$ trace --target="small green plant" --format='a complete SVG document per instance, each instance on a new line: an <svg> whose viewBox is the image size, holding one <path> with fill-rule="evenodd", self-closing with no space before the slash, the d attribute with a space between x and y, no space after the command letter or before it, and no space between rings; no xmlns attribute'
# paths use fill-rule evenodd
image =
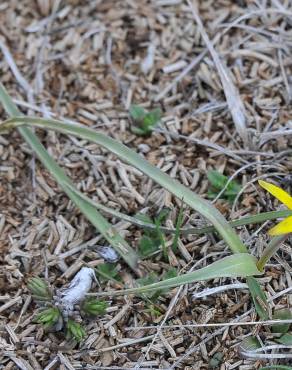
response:
<svg viewBox="0 0 292 370"><path fill-rule="evenodd" d="M242 188L241 187L237 182L233 180L229 181L228 177L222 174L215 170L209 170L207 174L207 177L209 181L210 185L210 187L208 191L208 195L209 199L215 199L222 190L226 187L226 189L222 193L220 197L220 198L225 199L229 202L232 203Z"/></svg>
<svg viewBox="0 0 292 370"><path fill-rule="evenodd" d="M132 120L133 124L131 127L131 131L136 134L138 135L145 136L149 135L157 125L160 122L162 113L160 109L158 108L155 109L149 112L148 112L143 108L141 106L135 105L131 105L129 112Z"/></svg>
<svg viewBox="0 0 292 370"><path fill-rule="evenodd" d="M291 320L292 318L292 311L289 309L278 309L280 310L276 310L273 315L273 320ZM291 325L292 324L286 323L282 324L280 323L278 324L276 324L272 325L272 332L274 333L278 333L285 334L288 332Z"/></svg>
<svg viewBox="0 0 292 370"><path fill-rule="evenodd" d="M81 313L83 317L91 317L104 314L108 306L106 302L93 297L87 298L86 295L91 288L92 282L95 278L95 273L94 269L86 267L82 267L72 280L67 288L63 289L58 289L53 294L44 280L38 277L31 278L28 282L28 287L37 303L41 308L40 312L36 315L34 321L42 325L46 330L50 329L58 331L65 327L67 338L72 338L79 343L85 336L85 330L82 325L76 322L72 319L75 315ZM45 304L46 308L43 307Z"/></svg>
<svg viewBox="0 0 292 370"><path fill-rule="evenodd" d="M45 329L50 329L54 327L58 322L61 318L61 313L59 309L55 307L52 307L45 309L38 313L34 320L37 323L42 324Z"/></svg>
<svg viewBox="0 0 292 370"><path fill-rule="evenodd" d="M162 314L162 313L156 305L152 303L148 303L145 308L144 311L145 312L149 313L151 316L151 317L156 318L160 317Z"/></svg>
<svg viewBox="0 0 292 370"><path fill-rule="evenodd" d="M88 298L82 303L81 308L81 312L86 315L90 316L94 316L103 315L106 313L106 309L108 308L108 304L106 301L95 299L97 298L91 297L89 298Z"/></svg>
<svg viewBox="0 0 292 370"><path fill-rule="evenodd" d="M147 215L141 213L136 216L139 220L144 222L151 223L155 225L155 229L145 229L142 237L139 242L138 247L139 254L141 258L145 258L150 256L154 254L159 251L160 247L161 247L163 254L165 260L168 260L167 248L166 247L164 234L161 229L161 226L165 221L169 213L169 209L163 208L159 213L153 220Z"/></svg>
<svg viewBox="0 0 292 370"><path fill-rule="evenodd" d="M209 364L210 368L214 369L218 369L220 366L220 365L222 362L224 355L222 352L216 352L212 357L210 360Z"/></svg>
<svg viewBox="0 0 292 370"><path fill-rule="evenodd" d="M159 278L157 274L153 272L152 272L147 276L143 278L137 279L137 282L140 287L142 287L159 282ZM169 290L161 288L159 289L155 289L146 293L144 293L141 295L143 298L147 298L149 300L153 303L162 295L166 293ZM177 276L177 272L175 268L170 268L167 272L162 275L161 280L162 281L166 280L167 279L175 278Z"/></svg>
<svg viewBox="0 0 292 370"><path fill-rule="evenodd" d="M115 265L111 263L105 263L97 266L95 270L98 275L100 280L103 281L113 280L116 281L120 281L120 278L119 273Z"/></svg>
<svg viewBox="0 0 292 370"><path fill-rule="evenodd" d="M78 323L72 319L68 319L66 329L66 338L69 339L73 339L79 343L80 342L85 338L86 334L85 330L81 324L79 323Z"/></svg>

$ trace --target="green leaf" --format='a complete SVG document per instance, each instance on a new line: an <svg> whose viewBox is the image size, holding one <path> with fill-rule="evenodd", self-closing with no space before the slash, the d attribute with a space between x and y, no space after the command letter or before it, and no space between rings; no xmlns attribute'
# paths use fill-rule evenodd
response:
<svg viewBox="0 0 292 370"><path fill-rule="evenodd" d="M161 119L162 113L160 109L158 108L146 114L143 120L143 129L147 130L146 129L151 131L159 122Z"/></svg>
<svg viewBox="0 0 292 370"><path fill-rule="evenodd" d="M147 113L144 109L144 108L138 105L131 105L129 111L131 118L136 121L142 121L146 115Z"/></svg>
<svg viewBox="0 0 292 370"><path fill-rule="evenodd" d="M142 278L137 279L136 282L140 287L148 286L149 285L158 282L158 277L156 273L154 272L150 272L148 275ZM142 298L146 298L152 301L155 301L156 299L160 294L161 290L156 289L156 290L151 291L144 293L140 295Z"/></svg>
<svg viewBox="0 0 292 370"><path fill-rule="evenodd" d="M148 312L149 312L151 316L154 316L156 318L160 317L162 313L160 311L155 305L156 304L148 304L146 309L143 311Z"/></svg>
<svg viewBox="0 0 292 370"><path fill-rule="evenodd" d="M174 278L178 276L177 271L174 267L170 267L168 271L163 275L163 280Z"/></svg>
<svg viewBox="0 0 292 370"><path fill-rule="evenodd" d="M246 253L247 249L238 236L219 211L211 204L174 179L169 176L159 169L152 165L139 155L129 148L115 140L101 133L89 128L79 125L74 125L60 121L48 119L43 119L31 117L14 117L0 124L0 131L5 130L24 125L30 125L37 127L51 129L88 140L96 143L109 150L123 160L137 168L155 181L171 193L176 196L205 217L212 223L222 237L230 247L234 253ZM1 88L0 90L0 99L1 97Z"/></svg>
<svg viewBox="0 0 292 370"><path fill-rule="evenodd" d="M183 221L183 206L181 206L177 217L175 228L175 233L172 245L172 249L175 253L177 250L178 240L180 235L180 231Z"/></svg>
<svg viewBox="0 0 292 370"><path fill-rule="evenodd" d="M149 257L159 250L160 242L160 240L159 239L150 237L151 236L144 235L140 240L138 246L139 255L143 258Z"/></svg>
<svg viewBox="0 0 292 370"><path fill-rule="evenodd" d="M102 281L113 280L118 281L119 279L118 270L117 272L116 266L110 263L105 263L97 266L95 270L100 276L100 280Z"/></svg>
<svg viewBox="0 0 292 370"><path fill-rule="evenodd" d="M162 112L159 108L154 109L153 111L147 112L141 107L137 105L132 105L130 108L129 112L131 117L135 124L134 126L131 126L131 131L136 134L141 135L147 135L151 133L153 129L159 122L160 121Z"/></svg>
<svg viewBox="0 0 292 370"><path fill-rule="evenodd" d="M288 320L292 319L292 311L289 309L282 309L275 311L273 317L274 320ZM279 333L283 334L287 333L290 327L290 325L289 323L285 323L281 324L279 323L277 324L273 324L272 327L272 332L275 333Z"/></svg>
<svg viewBox="0 0 292 370"><path fill-rule="evenodd" d="M128 294L139 294L158 289L168 289L182 285L205 280L221 277L245 277L260 274L260 273L255 264L256 258L246 253L239 253L237 254L223 258L205 267L198 270L169 279L141 287L117 291L104 292L96 293L97 296L112 296Z"/></svg>
<svg viewBox="0 0 292 370"><path fill-rule="evenodd" d="M239 348L241 352L251 352L257 349L261 348L261 345L259 341L256 337L252 336L249 336L242 340L242 341L240 344Z"/></svg>
<svg viewBox="0 0 292 370"><path fill-rule="evenodd" d="M144 136L145 135L149 133L147 131L145 134L145 130L141 128L135 126L131 126L131 129L132 133L133 133L140 136Z"/></svg>
<svg viewBox="0 0 292 370"><path fill-rule="evenodd" d="M247 282L255 307L257 313L261 319L262 320L267 320L269 317L269 307L267 299L265 294L257 280L254 277L251 276L247 277Z"/></svg>
<svg viewBox="0 0 292 370"><path fill-rule="evenodd" d="M224 356L225 355L221 352L218 352L213 355L213 356L210 360L209 364L210 368L214 368L217 369L219 368L221 363Z"/></svg>
<svg viewBox="0 0 292 370"><path fill-rule="evenodd" d="M283 335L280 338L276 339L277 342L284 345L290 345L288 346L292 345L292 335L291 333L287 333Z"/></svg>
<svg viewBox="0 0 292 370"><path fill-rule="evenodd" d="M121 236L112 226L91 203L87 201L76 192L72 191L73 183L63 170L49 154L33 132L27 127L19 127L18 130L24 139L37 155L43 164L70 198L86 217L106 239L132 269L136 272L138 257L135 252ZM18 118L25 119L12 100L1 83L0 84L0 99L6 112L11 116L18 116Z"/></svg>
<svg viewBox="0 0 292 370"><path fill-rule="evenodd" d="M146 277L142 278L141 278L137 280L137 282L141 288L158 282L158 277L156 273L152 272ZM143 293L142 296L146 297L152 301L153 302L155 302L161 295L166 293L168 289L166 289L160 288L162 289L158 289L147 292L148 293ZM169 279L173 278L177 276L177 272L175 268L170 268L162 277L163 280Z"/></svg>
<svg viewBox="0 0 292 370"><path fill-rule="evenodd" d="M135 217L139 220L143 222L149 223L153 224L153 220L146 214L142 213L137 213Z"/></svg>
<svg viewBox="0 0 292 370"><path fill-rule="evenodd" d="M161 230L161 223L163 223L167 217L170 211L168 208L164 208L155 218L154 223L150 217L145 214L139 214L135 217L144 222L150 222L154 224L156 229L152 230L144 230L144 234L140 240L138 244L139 255L143 258L148 257L158 251L160 246L162 246L162 249L165 255L166 254L165 245L165 240L163 232Z"/></svg>
<svg viewBox="0 0 292 370"><path fill-rule="evenodd" d="M232 180L228 182L228 177L227 177L215 170L209 170L207 174L207 177L210 183L211 187L208 191L208 196L211 200L212 199L216 198L219 193L224 189L227 183L229 183L228 184L224 192L220 197L232 201L236 198L237 194L241 191L241 187L236 181Z"/></svg>
<svg viewBox="0 0 292 370"><path fill-rule="evenodd" d="M161 224L165 222L170 212L170 209L168 208L163 208L158 214L155 218L156 223L160 226Z"/></svg>
<svg viewBox="0 0 292 370"><path fill-rule="evenodd" d="M223 189L227 181L225 180L228 180L226 176L222 175L222 174L215 170L209 170L207 173L207 177L212 187L219 191Z"/></svg>

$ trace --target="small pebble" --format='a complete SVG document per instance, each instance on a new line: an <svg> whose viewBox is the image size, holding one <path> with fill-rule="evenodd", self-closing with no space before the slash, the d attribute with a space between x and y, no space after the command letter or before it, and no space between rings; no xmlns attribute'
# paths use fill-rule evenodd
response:
<svg viewBox="0 0 292 370"><path fill-rule="evenodd" d="M107 246L102 246L104 247L99 247L97 251L99 255L103 258L108 262L113 263L117 262L119 258L119 256L115 250L111 247Z"/></svg>
<svg viewBox="0 0 292 370"><path fill-rule="evenodd" d="M139 152L141 152L145 154L149 152L150 150L150 149L149 145L145 144L139 144L138 147Z"/></svg>

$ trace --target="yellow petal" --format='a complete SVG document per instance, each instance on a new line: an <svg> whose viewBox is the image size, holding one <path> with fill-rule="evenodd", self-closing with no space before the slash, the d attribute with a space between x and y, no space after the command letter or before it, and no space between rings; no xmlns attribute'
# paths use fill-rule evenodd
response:
<svg viewBox="0 0 292 370"><path fill-rule="evenodd" d="M270 183L260 180L258 181L261 187L262 187L270 193L288 207L288 208L292 210L292 198L287 192L280 188Z"/></svg>
<svg viewBox="0 0 292 370"><path fill-rule="evenodd" d="M289 216L271 229L269 231L269 235L276 236L276 235L280 235L290 233L292 232L292 216Z"/></svg>

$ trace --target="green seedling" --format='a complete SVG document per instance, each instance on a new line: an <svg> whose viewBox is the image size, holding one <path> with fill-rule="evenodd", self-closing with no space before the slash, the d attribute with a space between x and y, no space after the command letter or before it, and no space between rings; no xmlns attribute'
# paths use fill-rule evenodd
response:
<svg viewBox="0 0 292 370"><path fill-rule="evenodd" d="M208 178L210 184L210 188L208 191L208 195L209 199L215 199L221 191L225 188L225 189L220 196L221 199L226 199L228 202L232 203L242 188L241 187L237 182L233 180L229 181L228 177L222 174L215 170L209 170L207 174L207 178Z"/></svg>
<svg viewBox="0 0 292 370"><path fill-rule="evenodd" d="M161 316L162 314L160 310L159 310L155 304L149 303L146 307L146 309L144 311L149 313L152 317L157 318Z"/></svg>
<svg viewBox="0 0 292 370"><path fill-rule="evenodd" d="M252 336L249 336L242 340L242 341L240 345L240 350L242 353L247 352L251 352L260 348L261 348L261 345L259 341L256 337Z"/></svg>
<svg viewBox="0 0 292 370"><path fill-rule="evenodd" d="M164 294L169 290L165 289L161 288L162 289L155 289L146 293L141 294L143 298L145 298L153 303L156 302L159 297ZM149 276L143 278L137 279L137 282L140 287L146 286L150 284L153 284L159 282L159 279L156 273L152 272L148 275ZM177 272L175 268L171 268L162 276L161 280L163 281L167 279L174 278L177 276Z"/></svg>
<svg viewBox="0 0 292 370"><path fill-rule="evenodd" d="M102 281L114 280L114 281L118 282L120 281L120 277L117 269L114 264L109 263L106 263L98 265L95 270L98 275L99 275L99 279Z"/></svg>
<svg viewBox="0 0 292 370"><path fill-rule="evenodd" d="M215 369L221 368L220 367L221 362L222 364L222 358L223 360L224 354L221 352L216 352L211 359L209 363L210 368Z"/></svg>
<svg viewBox="0 0 292 370"><path fill-rule="evenodd" d="M291 320L292 318L292 311L288 309L281 309L274 312L273 317L274 320ZM272 331L273 333L277 333L286 334L289 330L291 324L287 323L282 323L284 324L278 323L273 325L272 326Z"/></svg>
<svg viewBox="0 0 292 370"><path fill-rule="evenodd" d="M34 299L38 301L51 301L52 299L52 293L47 284L45 281L38 277L34 277L30 279L29 280L27 286L27 287L31 293Z"/></svg>
<svg viewBox="0 0 292 370"><path fill-rule="evenodd" d="M168 260L167 250L165 242L165 238L164 234L161 229L161 225L166 219L169 213L169 209L163 209L153 221L148 215L142 214L138 214L136 217L143 222L152 223L155 225L155 229L145 229L142 237L139 242L138 247L139 254L141 258L145 258L150 256L154 254L159 251L160 247L162 248L164 259Z"/></svg>
<svg viewBox="0 0 292 370"><path fill-rule="evenodd" d="M292 335L291 333L287 333L283 335L280 338L276 339L277 342L284 345L291 346L292 346Z"/></svg>
<svg viewBox="0 0 292 370"><path fill-rule="evenodd" d="M71 319L68 319L66 329L66 335L67 339L73 339L77 342L79 343L80 342L85 338L86 334L85 330L82 325L78 323Z"/></svg>
<svg viewBox="0 0 292 370"><path fill-rule="evenodd" d="M61 313L59 309L55 307L51 307L43 310L36 316L34 320L35 322L43 325L45 329L50 329L54 327L57 323L61 317Z"/></svg>
<svg viewBox="0 0 292 370"><path fill-rule="evenodd" d="M108 309L108 304L106 301L95 299L97 298L92 297L90 298L88 298L82 303L81 308L81 312L85 314L85 315L92 316L104 315L106 312L107 307Z"/></svg>
<svg viewBox="0 0 292 370"><path fill-rule="evenodd" d="M145 136L149 135L157 125L160 122L162 113L160 109L158 108L155 109L149 112L148 113L145 109L140 106L136 105L131 105L130 110L129 109L130 116L133 122L131 129L132 132L138 135Z"/></svg>

